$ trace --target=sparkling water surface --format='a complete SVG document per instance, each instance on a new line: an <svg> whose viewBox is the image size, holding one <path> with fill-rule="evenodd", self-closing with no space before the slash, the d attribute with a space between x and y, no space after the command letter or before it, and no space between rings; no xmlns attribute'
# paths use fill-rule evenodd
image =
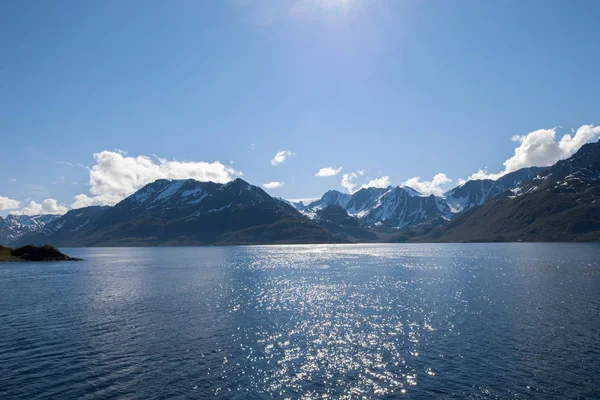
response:
<svg viewBox="0 0 600 400"><path fill-rule="evenodd" d="M84 262L35 263L0 263L0 399L70 398L85 399L107 398L326 399L380 399L454 398L496 399L555 398L598 398L600 394L600 245L594 244L516 244L321 245L185 248L111 248L63 249L68 255L85 258Z"/></svg>

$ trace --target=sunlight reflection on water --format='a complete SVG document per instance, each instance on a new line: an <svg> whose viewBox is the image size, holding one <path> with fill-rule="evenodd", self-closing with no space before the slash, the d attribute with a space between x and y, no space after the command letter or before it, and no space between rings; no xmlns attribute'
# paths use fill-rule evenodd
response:
<svg viewBox="0 0 600 400"><path fill-rule="evenodd" d="M597 338L599 323L600 246L570 244L500 245L350 245L137 249L69 249L68 254L87 259L82 263L0 265L0 392L0 398L103 397L183 398L187 397L323 399L396 398L468 397L479 398L592 397L595 389L591 382L600 373L595 361L600 348Z"/></svg>

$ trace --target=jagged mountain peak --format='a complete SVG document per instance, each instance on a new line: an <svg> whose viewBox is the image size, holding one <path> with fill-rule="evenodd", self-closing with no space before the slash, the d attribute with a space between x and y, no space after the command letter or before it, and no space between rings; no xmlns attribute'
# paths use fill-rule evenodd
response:
<svg viewBox="0 0 600 400"><path fill-rule="evenodd" d="M595 176L595 173L600 172L600 141L584 144L577 152L567 159L559 161L548 169L546 174L551 180L558 181L576 172L585 170L581 175Z"/></svg>
<svg viewBox="0 0 600 400"><path fill-rule="evenodd" d="M357 218L360 223L365 226L393 229L424 223L430 220L437 220L447 218L451 213L442 198L432 195L424 195L412 188L404 186L389 186L384 188L373 187L363 188L351 194L342 193L335 190L328 191L318 200L310 204L307 209L300 210L306 215L317 220L327 215L319 212L327 208L334 207L328 213L336 211L339 206L351 217Z"/></svg>
<svg viewBox="0 0 600 400"><path fill-rule="evenodd" d="M444 193L445 199L453 213L458 213L480 205L487 201L498 197L509 191L517 190L535 179L547 169L546 167L527 167L507 174L495 180L488 179L476 180L470 180Z"/></svg>
<svg viewBox="0 0 600 400"><path fill-rule="evenodd" d="M25 235L31 234L42 231L46 225L50 224L61 217L61 215L50 214L32 215L21 215L9 214L4 218L0 217L0 243L8 243Z"/></svg>

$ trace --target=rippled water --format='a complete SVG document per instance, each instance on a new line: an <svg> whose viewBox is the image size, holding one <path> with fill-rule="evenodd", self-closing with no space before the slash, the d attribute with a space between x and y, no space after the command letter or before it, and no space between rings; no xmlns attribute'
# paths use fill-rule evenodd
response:
<svg viewBox="0 0 600 400"><path fill-rule="evenodd" d="M258 399L266 398L315 399L471 397L476 398L592 398L600 393L600 246L581 244L454 244L450 245L353 245L175 248L64 249L69 255L86 258L84 263L0 263L0 398L189 398Z"/></svg>

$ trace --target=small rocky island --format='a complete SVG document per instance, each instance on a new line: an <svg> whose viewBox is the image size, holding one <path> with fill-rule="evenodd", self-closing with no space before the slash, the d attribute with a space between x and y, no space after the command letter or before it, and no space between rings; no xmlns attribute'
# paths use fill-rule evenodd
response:
<svg viewBox="0 0 600 400"><path fill-rule="evenodd" d="M2 246L0 246L0 262L29 261L82 261L82 259L70 257L61 252L55 247L46 244L42 246L27 245L14 249Z"/></svg>

